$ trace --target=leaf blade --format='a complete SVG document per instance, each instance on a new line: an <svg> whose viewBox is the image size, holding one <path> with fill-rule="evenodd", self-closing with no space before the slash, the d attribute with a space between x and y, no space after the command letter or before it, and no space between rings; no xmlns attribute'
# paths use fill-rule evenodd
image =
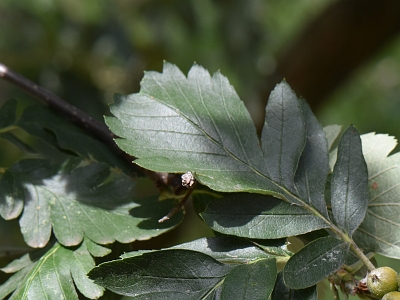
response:
<svg viewBox="0 0 400 300"><path fill-rule="evenodd" d="M290 258L283 270L283 278L286 286L292 289L303 289L314 285L325 278L330 274L339 269L343 264L347 256L349 249L349 244L332 237L322 237L308 244Z"/></svg>
<svg viewBox="0 0 400 300"><path fill-rule="evenodd" d="M327 223L299 206L293 205L270 196L253 194L236 194L212 201L201 215L203 219L212 229L225 234L250 238L267 239L272 239L298 235L308 232L327 227Z"/></svg>
<svg viewBox="0 0 400 300"><path fill-rule="evenodd" d="M123 295L141 297L151 297L151 299L164 299L169 297L177 299L186 299L206 293L219 286L221 281L232 268L219 262L208 256L202 253L188 250L164 250L154 252L144 253L138 256L110 262L104 263L91 270L88 275L96 283L118 294Z"/></svg>
<svg viewBox="0 0 400 300"><path fill-rule="evenodd" d="M300 101L306 124L306 145L300 157L299 163L295 175L295 187L298 194L302 199L316 208L324 217L329 218L324 196L326 182L329 171L329 158L327 141L322 127L317 120L307 103L304 101Z"/></svg>
<svg viewBox="0 0 400 300"><path fill-rule="evenodd" d="M385 134L371 134L362 135L363 149L368 168L369 176L369 200L367 212L364 220L354 234L354 241L361 247L378 253L388 257L396 258L400 258L400 247L399 243L400 235L400 225L398 221L398 216L400 213L400 201L398 196L400 188L398 184L398 179L400 172L400 157L399 153L388 156L397 144L395 139Z"/></svg>
<svg viewBox="0 0 400 300"><path fill-rule="evenodd" d="M254 263L237 266L225 277L221 292L221 300L236 299L268 299L273 290L277 274L276 259L271 258L269 259L263 259Z"/></svg>
<svg viewBox="0 0 400 300"><path fill-rule="evenodd" d="M368 169L362 153L362 146L358 131L351 125L345 132L342 137L339 144L337 161L334 168L331 181L331 201L333 216L336 223L339 227L351 236L364 219L368 204Z"/></svg>
<svg viewBox="0 0 400 300"><path fill-rule="evenodd" d="M267 168L271 178L275 181L285 186L293 191L294 176L301 153L305 145L306 130L300 101L287 83L284 81L275 87L270 96L266 108L266 115L261 137L263 154L266 160Z"/></svg>

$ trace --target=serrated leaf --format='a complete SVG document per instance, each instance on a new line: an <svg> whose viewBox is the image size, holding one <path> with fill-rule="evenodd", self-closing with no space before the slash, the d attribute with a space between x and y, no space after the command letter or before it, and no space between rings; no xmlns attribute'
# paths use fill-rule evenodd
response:
<svg viewBox="0 0 400 300"><path fill-rule="evenodd" d="M199 299L211 293L221 285L225 277L233 268L228 265L222 264L209 256L202 253L188 250L164 250L146 253L137 256L120 260L104 263L91 270L88 275L96 283L118 294L130 296L134 296L139 299Z"/></svg>
<svg viewBox="0 0 400 300"><path fill-rule="evenodd" d="M43 247L49 240L52 228L59 242L67 246L80 244L84 236L99 244L109 244L116 240L124 243L136 240L144 240L158 235L176 226L182 219L182 213L176 214L171 220L160 225L157 221L164 212L169 210L174 206L171 201L158 202L156 198L136 199L134 190L135 182L124 174L111 169L107 165L100 163L94 163L84 166L72 168L53 165L41 160L25 160L14 165L1 179L0 184L7 186L8 182L4 182L5 175L13 177L13 184L10 189L1 192L13 191L25 196L23 200L25 205L20 221L21 231L28 245L35 247ZM13 195L3 194L3 198L7 199Z"/></svg>
<svg viewBox="0 0 400 300"><path fill-rule="evenodd" d="M181 249L197 251L208 255L221 262L228 263L247 263L251 261L263 258L276 258L279 260L280 256L286 258L290 255L286 248L286 239L274 240L268 240L263 245L259 245L256 243L246 239L232 236L216 236L218 237L203 238L190 242L178 245L169 249Z"/></svg>
<svg viewBox="0 0 400 300"><path fill-rule="evenodd" d="M112 251L112 250L106 247L104 247L95 243L89 239L85 237L84 241L88 251L89 251L92 256L97 257L103 257L111 253Z"/></svg>
<svg viewBox="0 0 400 300"><path fill-rule="evenodd" d="M236 191L251 191L256 192L278 189L269 179L265 164L254 125L245 107L225 77L218 73L212 76L200 66L194 65L186 78L176 66L165 63L163 73L147 72L142 80L140 93L126 96L117 95L111 109L116 118L106 118L106 122L110 129L122 139L115 140L121 149L138 158L135 163L150 170L175 173L196 172L196 179L215 190L231 192Z"/></svg>
<svg viewBox="0 0 400 300"><path fill-rule="evenodd" d="M317 288L316 285L310 287L305 289L300 289L296 290L288 288L283 281L283 277L282 272L279 272L277 276L276 283L273 292L271 296L271 300L317 300L318 298Z"/></svg>
<svg viewBox="0 0 400 300"><path fill-rule="evenodd" d="M358 131L351 125L344 133L339 143L337 160L334 169L331 180L331 204L334 219L339 228L346 232L350 237L364 219L368 203L368 172L366 163L363 156L361 140Z"/></svg>
<svg viewBox="0 0 400 300"><path fill-rule="evenodd" d="M399 220L400 210L400 187L399 183L400 173L400 152L386 157L396 147L396 140L388 135L371 133L362 136L363 150L368 167L369 177L369 200L367 212L363 222L354 234L354 241L361 247L381 254L386 256L400 259L400 224Z"/></svg>
<svg viewBox="0 0 400 300"><path fill-rule="evenodd" d="M316 208L324 217L329 218L324 196L325 187L328 173L329 173L329 155L327 141L322 127L319 123L308 105L305 101L301 101L301 106L306 122L306 128L307 132L306 137L306 144L298 165L295 176L295 188L298 194L303 200Z"/></svg>
<svg viewBox="0 0 400 300"><path fill-rule="evenodd" d="M290 258L283 270L283 278L286 286L291 289L302 289L310 287L322 280L332 273L339 269L345 261L349 250L349 244L332 237L322 237L308 244Z"/></svg>
<svg viewBox="0 0 400 300"><path fill-rule="evenodd" d="M64 248L61 244L56 243L38 260L31 263L10 278L5 284L0 287L0 295L5 295L15 290L9 299L78 299L74 284L84 296L91 299L95 299L99 297L103 294L103 289L99 286L95 285L91 280L86 277L86 273L94 266L94 262L86 248L85 243L74 249Z"/></svg>
<svg viewBox="0 0 400 300"><path fill-rule="evenodd" d="M257 239L272 239L298 235L329 226L323 220L300 207L266 195L250 194L235 194L212 201L201 215L204 221L214 230L225 234Z"/></svg>
<svg viewBox="0 0 400 300"><path fill-rule="evenodd" d="M302 111L302 104L290 87L286 82L282 82L275 87L270 96L266 108L266 113L264 126L261 137L262 145L262 149L266 162L269 175L271 179L293 191L294 177L301 153L305 146L306 128Z"/></svg>
<svg viewBox="0 0 400 300"><path fill-rule="evenodd" d="M221 300L242 299L268 299L272 292L275 283L277 272L276 261L272 258L267 259L261 259L254 263L242 265L238 266L231 271L226 277L223 284L220 297Z"/></svg>

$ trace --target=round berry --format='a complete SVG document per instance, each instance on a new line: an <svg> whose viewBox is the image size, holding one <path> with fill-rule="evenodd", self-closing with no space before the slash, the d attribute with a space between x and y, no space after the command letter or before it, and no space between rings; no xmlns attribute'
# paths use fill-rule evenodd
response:
<svg viewBox="0 0 400 300"><path fill-rule="evenodd" d="M398 290L397 274L398 275L396 271L389 267L381 267L371 271L367 276L367 286L372 295L378 298L382 297L386 294L390 292Z"/></svg>
<svg viewBox="0 0 400 300"><path fill-rule="evenodd" d="M400 300L400 292L396 291L392 291L394 292L390 292L384 295L385 296L381 299L384 300Z"/></svg>

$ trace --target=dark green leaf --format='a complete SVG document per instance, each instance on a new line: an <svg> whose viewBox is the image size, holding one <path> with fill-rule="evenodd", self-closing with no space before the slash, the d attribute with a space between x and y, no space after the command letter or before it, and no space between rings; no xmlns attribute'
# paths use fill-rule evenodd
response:
<svg viewBox="0 0 400 300"><path fill-rule="evenodd" d="M108 255L110 252L111 254L111 249L101 246L95 243L89 239L85 237L84 241L88 251L89 251L92 256L97 257L102 257Z"/></svg>
<svg viewBox="0 0 400 300"><path fill-rule="evenodd" d="M290 258L283 271L283 276L286 286L291 289L302 289L310 287L322 280L332 273L339 269L343 264L347 256L349 249L349 244L332 237L322 237L308 244Z"/></svg>
<svg viewBox="0 0 400 300"><path fill-rule="evenodd" d="M387 157L397 144L395 139L387 135L370 133L362 136L363 148L364 155L368 166L369 180L369 203L365 219L354 234L354 239L359 246L389 257L400 259L400 225L399 221L400 209L400 201L399 197L400 191L399 179L400 175L400 152Z"/></svg>
<svg viewBox="0 0 400 300"><path fill-rule="evenodd" d="M271 296L271 300L317 300L318 298L317 288L316 285L310 287L305 289L300 289L296 290L288 288L285 284L283 280L283 276L281 271L277 277L275 286L273 292Z"/></svg>
<svg viewBox="0 0 400 300"><path fill-rule="evenodd" d="M6 140L15 146L22 151L28 154L37 154L37 152L31 147L20 139L10 132L3 132L5 133L0 133L0 137Z"/></svg>
<svg viewBox="0 0 400 300"><path fill-rule="evenodd" d="M305 146L306 130L305 122L303 116L301 103L295 94L287 83L284 81L275 87L270 96L266 108L266 113L264 126L261 138L262 146L262 150L266 161L268 173L271 179L293 191L294 175L299 161L300 155Z"/></svg>
<svg viewBox="0 0 400 300"><path fill-rule="evenodd" d="M306 145L302 153L295 176L295 183L297 194L305 201L316 208L322 215L329 219L326 205L324 197L324 193L328 172L329 174L328 147L324 132L321 126L313 114L309 106L305 101L301 101L302 108L306 123L307 134L306 137Z"/></svg>
<svg viewBox="0 0 400 300"><path fill-rule="evenodd" d="M94 262L87 249L84 243L73 250L64 247L56 243L37 261L33 261L10 278L5 284L0 287L0 295L5 295L14 291L10 299L79 299L74 287L76 286L82 294L88 298L93 299L100 297L103 293L103 289L95 284L87 278L86 273L94 266Z"/></svg>
<svg viewBox="0 0 400 300"><path fill-rule="evenodd" d="M120 260L104 263L93 269L89 272L88 276L98 284L118 294L130 296L134 296L138 299L200 299L210 293L221 285L225 277L232 269L232 267L222 264L211 257L202 253L188 250L165 250L146 253L137 256Z"/></svg>
<svg viewBox="0 0 400 300"><path fill-rule="evenodd" d="M214 230L226 234L251 238L268 239L279 238L298 235L329 226L319 218L300 207L266 195L248 194L236 194L230 196L212 201L201 215L205 222Z"/></svg>
<svg viewBox="0 0 400 300"><path fill-rule="evenodd" d="M42 247L48 242L52 226L55 235L60 243L67 246L80 244L84 236L99 244L109 244L116 240L124 243L136 240L144 240L158 235L176 226L182 219L182 213L178 213L168 222L160 224L156 221L175 205L170 201L157 202L156 197L141 199L135 199L134 181L130 178L104 164L94 163L87 165L77 166L71 169L67 163L65 166L51 165L41 160L25 160L14 165L3 177L0 182L0 186L4 186L9 189L1 190L3 199L11 199L15 194L7 194L8 190L23 196L25 205L20 221L21 230L26 242L33 247ZM13 177L13 182L7 179Z"/></svg>
<svg viewBox="0 0 400 300"><path fill-rule="evenodd" d="M201 252L208 255L221 262L228 263L245 263L262 258L270 258L274 257L278 259L281 257L286 258L291 255L287 250L286 239L274 240L270 240L266 241L265 245L259 245L247 239L230 236L216 236L218 237L204 238L172 247L171 249L183 249Z"/></svg>
<svg viewBox="0 0 400 300"><path fill-rule="evenodd" d="M276 261L272 258L268 259L262 259L254 263L237 266L227 275L224 281L221 292L221 300L242 299L259 299L261 300L268 299L272 292L275 283L277 272Z"/></svg>
<svg viewBox="0 0 400 300"><path fill-rule="evenodd" d="M147 72L142 80L140 93L126 96L117 96L110 110L117 118L106 118L106 122L112 131L122 139L115 140L121 149L138 158L135 162L145 168L161 172L184 173L188 171L196 172L197 180L215 190L228 192L241 191L263 192L278 189L268 178L266 167L254 125L243 103L239 98L226 78L218 72L212 76L200 66L194 65L186 78L176 66L165 63L163 73Z"/></svg>
<svg viewBox="0 0 400 300"><path fill-rule="evenodd" d="M11 125L15 122L16 118L17 101L15 100L9 100L1 106L0 111L0 129L7 127Z"/></svg>
<svg viewBox="0 0 400 300"><path fill-rule="evenodd" d="M126 162L115 156L115 154L103 143L93 138L86 132L57 115L45 107L37 105L26 107L16 125L20 127L32 135L37 137L43 140L52 146L66 151L70 151L86 158L107 163L126 171Z"/></svg>
<svg viewBox="0 0 400 300"><path fill-rule="evenodd" d="M338 155L332 176L331 183L331 204L334 219L339 228L345 231L351 236L364 219L368 204L368 172L366 163L363 156L361 140L358 131L351 125L343 135L340 141L338 149Z"/></svg>

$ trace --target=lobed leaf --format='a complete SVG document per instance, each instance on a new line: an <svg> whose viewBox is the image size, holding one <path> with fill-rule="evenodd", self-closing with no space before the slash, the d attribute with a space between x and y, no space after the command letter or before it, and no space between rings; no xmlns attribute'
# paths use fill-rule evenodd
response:
<svg viewBox="0 0 400 300"><path fill-rule="evenodd" d="M139 199L135 198L135 182L130 178L119 172L110 169L107 165L100 163L94 163L87 165L77 166L75 162L63 166L50 164L41 160L24 160L14 165L3 177L0 182L0 187L5 187L1 192L0 200L1 208L7 207L6 213L16 218L21 210L20 203L24 202L24 208L20 220L21 231L27 244L33 247L44 247L49 240L52 227L56 237L61 244L68 246L80 244L84 236L99 244L108 244L117 241L125 243L135 240L144 240L158 235L176 226L182 219L182 213L177 214L170 221L160 225L157 220L167 211L173 207L173 203L169 201L158 202L156 198ZM8 202L8 198L18 202L11 207ZM18 209L12 209L18 205Z"/></svg>
<svg viewBox="0 0 400 300"><path fill-rule="evenodd" d="M368 203L368 172L366 163L363 156L361 140L358 131L351 125L344 133L340 141L338 149L337 160L333 172L331 180L331 203L334 220L338 227L347 233L351 236L364 219Z"/></svg>
<svg viewBox="0 0 400 300"><path fill-rule="evenodd" d="M303 208L266 195L250 194L235 194L222 198L213 200L201 215L204 221L214 230L225 234L258 239L273 239L298 235L319 229L328 227L327 223Z"/></svg>
<svg viewBox="0 0 400 300"><path fill-rule="evenodd" d="M75 289L75 285L85 297L92 299L98 299L103 293L103 288L94 284L91 280L86 277L86 273L94 266L94 262L87 249L84 243L74 249L68 249L57 243L45 251L47 252L37 260L33 260L10 278L0 288L0 296L5 296L12 292L11 299L79 299Z"/></svg>
<svg viewBox="0 0 400 300"><path fill-rule="evenodd" d="M154 171L180 173L195 171L198 180L216 190L224 191L276 189L271 181L264 175L265 167L255 128L247 111L225 77L218 73L212 77L202 68L196 65L192 67L187 78L173 65L165 63L163 73L147 72L142 81L141 93L126 96L116 95L111 111L117 118L106 118L106 122L110 129L122 139L115 140L121 149L138 158L135 163L143 167Z"/></svg>
<svg viewBox="0 0 400 300"><path fill-rule="evenodd" d="M332 237L322 237L308 244L290 258L283 270L283 278L287 287L291 289L304 289L312 286L325 278L332 273L339 269L345 261L349 250L349 244Z"/></svg>

